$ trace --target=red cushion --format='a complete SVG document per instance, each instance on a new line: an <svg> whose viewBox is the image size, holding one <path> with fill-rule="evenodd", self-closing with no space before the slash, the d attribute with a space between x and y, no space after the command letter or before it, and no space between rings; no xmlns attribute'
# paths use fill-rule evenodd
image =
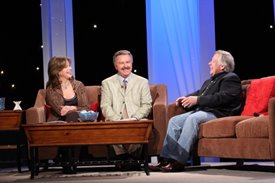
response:
<svg viewBox="0 0 275 183"><path fill-rule="evenodd" d="M94 102L92 102L90 106L90 109L95 112L98 112L98 102L96 101Z"/></svg>
<svg viewBox="0 0 275 183"><path fill-rule="evenodd" d="M102 112L98 103L98 101L94 101L96 102L92 102L90 106L90 109L94 111L95 112L99 112L98 116L97 121L105 121L105 117L103 116Z"/></svg>
<svg viewBox="0 0 275 183"><path fill-rule="evenodd" d="M254 114L255 113L267 115L268 113L268 102L271 97L275 97L275 77L273 76L271 77L267 77L259 79L252 80L246 96L246 102L243 110L241 115L244 116L253 116Z"/></svg>

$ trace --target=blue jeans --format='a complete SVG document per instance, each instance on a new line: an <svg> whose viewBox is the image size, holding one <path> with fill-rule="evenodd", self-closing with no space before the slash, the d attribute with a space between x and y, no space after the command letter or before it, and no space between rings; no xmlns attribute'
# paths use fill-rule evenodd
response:
<svg viewBox="0 0 275 183"><path fill-rule="evenodd" d="M202 123L216 118L216 117L213 113L197 110L199 111L192 111L175 116L170 119L168 125L167 132L166 136L164 140L163 148L160 155L161 157L173 159L185 164L189 157L190 153L191 150L198 137L199 125Z"/></svg>

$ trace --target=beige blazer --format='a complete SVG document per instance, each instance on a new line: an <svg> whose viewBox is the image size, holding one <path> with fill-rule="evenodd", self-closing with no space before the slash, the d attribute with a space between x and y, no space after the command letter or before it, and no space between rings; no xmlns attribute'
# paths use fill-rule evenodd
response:
<svg viewBox="0 0 275 183"><path fill-rule="evenodd" d="M129 77L127 86L125 94L124 91L123 84L118 74L116 74L102 81L101 102L101 109L106 121L118 120L122 119L123 105L125 101L127 111L129 118L135 118L139 119L146 118L150 112L152 107L152 100L150 92L150 88L147 79L133 73Z"/></svg>

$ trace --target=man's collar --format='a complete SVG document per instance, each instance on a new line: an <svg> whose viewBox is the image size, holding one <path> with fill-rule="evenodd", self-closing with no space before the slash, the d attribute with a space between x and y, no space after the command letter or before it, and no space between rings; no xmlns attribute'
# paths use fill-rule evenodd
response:
<svg viewBox="0 0 275 183"><path fill-rule="evenodd" d="M128 76L128 77L125 78L118 74L119 78L119 79L122 83L124 79L125 80L128 82L132 75L132 74L131 72Z"/></svg>
<svg viewBox="0 0 275 183"><path fill-rule="evenodd" d="M213 80L222 75L226 74L228 72L222 71L224 72L220 72L212 76L211 75L211 80Z"/></svg>

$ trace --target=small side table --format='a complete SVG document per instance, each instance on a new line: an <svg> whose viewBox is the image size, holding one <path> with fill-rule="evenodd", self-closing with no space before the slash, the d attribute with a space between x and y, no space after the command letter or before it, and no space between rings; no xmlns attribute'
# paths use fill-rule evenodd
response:
<svg viewBox="0 0 275 183"><path fill-rule="evenodd" d="M21 148L23 145L20 141L20 132L22 119L22 115L23 111L19 110L13 111L15 110L1 110L0 113L0 132L9 131L11 131L15 133L16 142L17 143L9 145L11 144L6 145L0 144L0 150L16 150L16 157L18 172L21 172Z"/></svg>

